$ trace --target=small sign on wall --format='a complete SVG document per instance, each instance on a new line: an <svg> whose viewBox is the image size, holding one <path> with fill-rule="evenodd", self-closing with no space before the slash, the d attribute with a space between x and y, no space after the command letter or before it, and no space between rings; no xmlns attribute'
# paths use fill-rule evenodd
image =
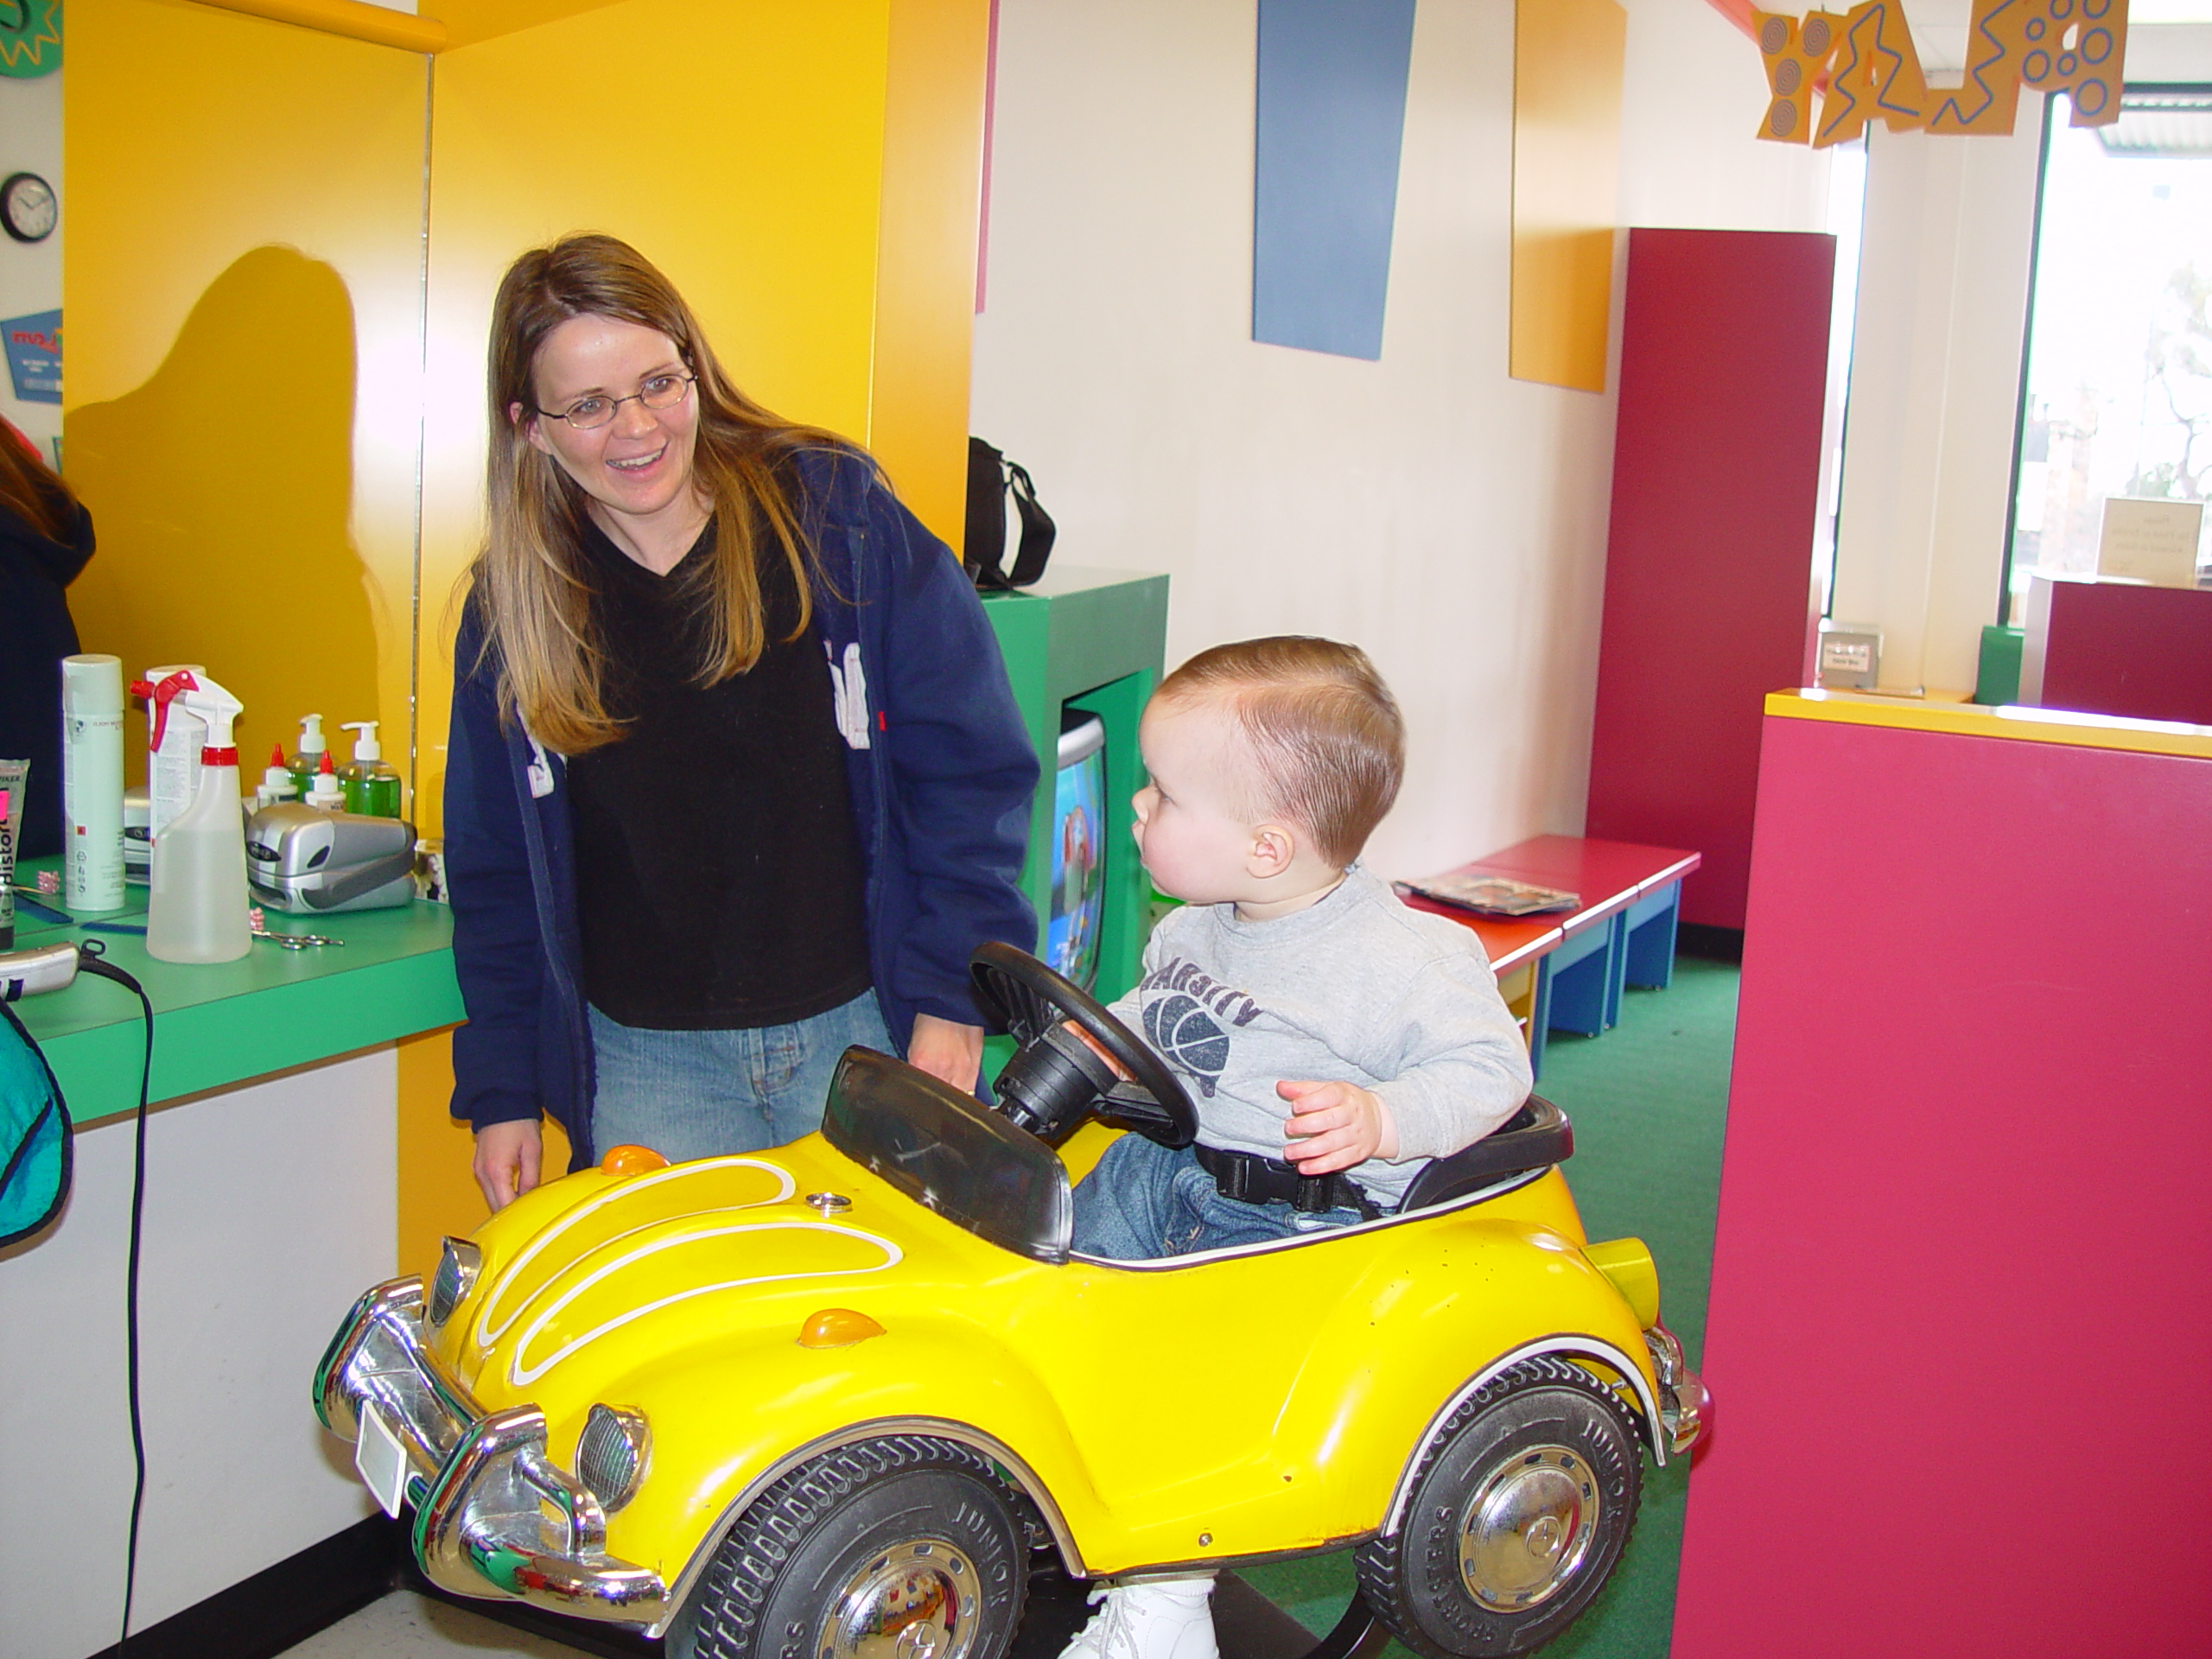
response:
<svg viewBox="0 0 2212 1659"><path fill-rule="evenodd" d="M61 311L58 308L0 321L0 336L4 336L8 363L16 397L22 402L59 404L61 400Z"/></svg>
<svg viewBox="0 0 2212 1659"><path fill-rule="evenodd" d="M2105 501L2099 549L2099 575L2128 578L2162 587L2195 588L2204 503L2163 499L2109 497Z"/></svg>

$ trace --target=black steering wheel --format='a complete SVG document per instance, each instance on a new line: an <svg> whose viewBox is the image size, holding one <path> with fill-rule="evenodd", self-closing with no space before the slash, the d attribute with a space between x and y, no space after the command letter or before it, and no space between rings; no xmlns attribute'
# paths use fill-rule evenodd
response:
<svg viewBox="0 0 2212 1659"><path fill-rule="evenodd" d="M1194 1141L1198 1118L1187 1095L1165 1063L1094 998L1033 957L1001 942L988 941L971 954L970 974L978 1003L1001 1020L1020 1046L993 1084L1005 1116L1054 1145L1089 1116L1101 1116L1173 1149Z"/></svg>

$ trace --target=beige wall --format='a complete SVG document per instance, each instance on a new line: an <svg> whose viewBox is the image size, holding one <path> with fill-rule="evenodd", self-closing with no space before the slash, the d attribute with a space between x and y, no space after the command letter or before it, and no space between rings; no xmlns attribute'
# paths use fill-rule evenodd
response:
<svg viewBox="0 0 2212 1659"><path fill-rule="evenodd" d="M1255 344L1249 336L1255 10L1251 0L1001 0L988 312L977 320L973 428L1028 466L1062 527L1058 559L1171 573L1170 660L1223 639L1280 631L1326 632L1365 645L1401 696L1412 726L1411 768L1402 804L1370 852L1383 874L1420 874L1543 830L1579 830L1583 812L1611 468L1613 397L1513 381L1506 376L1513 15L1510 0L1429 0L1418 9L1382 359L1371 363ZM1688 0L1630 0L1621 181L1624 222L1818 230L1825 214L1826 158L1752 140L1766 100L1751 45L1707 6Z"/></svg>

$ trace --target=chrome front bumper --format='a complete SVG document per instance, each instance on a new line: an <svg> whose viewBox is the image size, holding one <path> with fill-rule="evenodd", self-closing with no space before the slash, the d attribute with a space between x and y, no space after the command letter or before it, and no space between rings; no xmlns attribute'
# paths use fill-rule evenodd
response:
<svg viewBox="0 0 2212 1659"><path fill-rule="evenodd" d="M605 1554L605 1515L597 1497L548 1456L543 1413L528 1403L487 1414L446 1372L422 1341L423 1286L418 1276L377 1286L360 1299L340 1327L317 1370L314 1390L317 1414L326 1427L346 1440L359 1442L364 1410L372 1410L398 1441L405 1461L403 1501L414 1512L413 1548L422 1571L440 1588L482 1599L505 1596L570 1615L658 1627L674 1611L659 1575Z"/></svg>
<svg viewBox="0 0 2212 1659"><path fill-rule="evenodd" d="M1654 1323L1644 1333L1659 1385L1661 1426L1669 1439L1671 1454L1681 1455L1690 1451L1709 1427L1712 1408L1711 1396L1700 1378L1688 1368L1679 1340L1662 1325Z"/></svg>

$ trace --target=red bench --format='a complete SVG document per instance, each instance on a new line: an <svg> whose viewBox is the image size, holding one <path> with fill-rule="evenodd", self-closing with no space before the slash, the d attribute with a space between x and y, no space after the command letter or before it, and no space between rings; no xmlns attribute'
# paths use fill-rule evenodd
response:
<svg viewBox="0 0 2212 1659"><path fill-rule="evenodd" d="M1405 902L1471 927L1481 938L1507 1001L1527 1034L1533 1064L1540 1072L1547 1032L1554 1027L1595 1036L1617 1022L1624 985L1662 988L1669 984L1679 914L1680 884L1701 861L1697 852L1549 834L1530 838L1456 869L1451 874L1499 876L1577 893L1583 902L1572 912L1522 918L1482 917L1411 894Z"/></svg>

